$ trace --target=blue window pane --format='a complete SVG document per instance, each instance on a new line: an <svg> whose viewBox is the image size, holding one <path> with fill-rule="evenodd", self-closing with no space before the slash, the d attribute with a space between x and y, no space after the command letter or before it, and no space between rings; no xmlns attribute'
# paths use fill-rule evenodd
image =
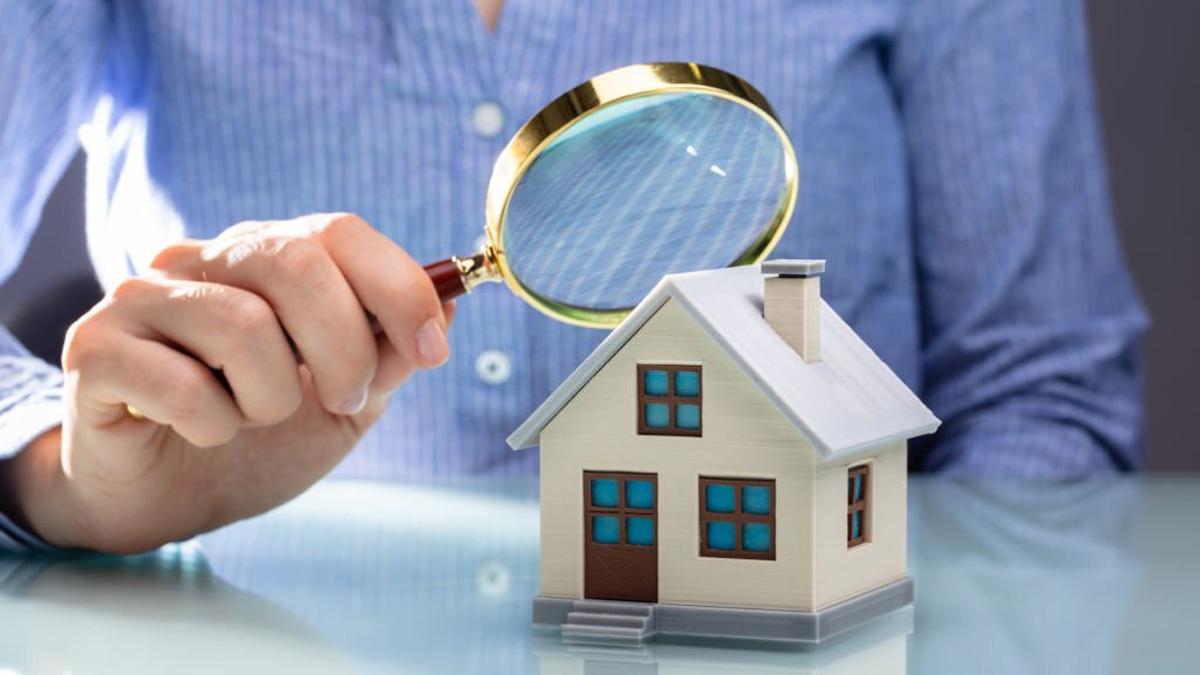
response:
<svg viewBox="0 0 1200 675"><path fill-rule="evenodd" d="M644 394L651 395L664 396L668 395L668 373L664 370L648 370L644 372Z"/></svg>
<svg viewBox="0 0 1200 675"><path fill-rule="evenodd" d="M742 546L744 550L756 552L767 552L770 550L771 536L770 525L763 523L745 523L743 526L743 537Z"/></svg>
<svg viewBox="0 0 1200 675"><path fill-rule="evenodd" d="M654 505L654 485L651 481L643 480L626 480L626 508L641 509L652 509Z"/></svg>
<svg viewBox="0 0 1200 675"><path fill-rule="evenodd" d="M707 511L717 513L733 513L734 509L734 487L730 485L712 484L705 485L705 507Z"/></svg>
<svg viewBox="0 0 1200 675"><path fill-rule="evenodd" d="M680 429L695 430L700 428L700 406L693 404L681 404L676 406L676 427Z"/></svg>
<svg viewBox="0 0 1200 675"><path fill-rule="evenodd" d="M618 487L617 480L613 479L591 479L591 504L595 507L608 508L618 508Z"/></svg>
<svg viewBox="0 0 1200 675"><path fill-rule="evenodd" d="M771 503L770 489L765 486L744 486L742 489L742 509L743 513L759 515L769 515Z"/></svg>
<svg viewBox="0 0 1200 675"><path fill-rule="evenodd" d="M675 396L681 396L694 397L699 395L700 391L700 373L693 371L675 371Z"/></svg>
<svg viewBox="0 0 1200 675"><path fill-rule="evenodd" d="M731 522L717 521L710 521L706 523L706 539L708 548L719 550L725 550L732 551L735 547L735 524Z"/></svg>
<svg viewBox="0 0 1200 675"><path fill-rule="evenodd" d="M644 546L654 546L654 523L652 519L640 517L626 518L626 542L631 545Z"/></svg>
<svg viewBox="0 0 1200 675"><path fill-rule="evenodd" d="M654 428L667 428L669 425L669 408L667 404L655 403L645 404L645 422L647 427Z"/></svg>
<svg viewBox="0 0 1200 675"><path fill-rule="evenodd" d="M855 512L850 515L850 539L852 540L860 538L861 526L861 512Z"/></svg>
<svg viewBox="0 0 1200 675"><path fill-rule="evenodd" d="M863 500L863 490L864 476L860 474L854 477L854 497L853 501L856 502Z"/></svg>
<svg viewBox="0 0 1200 675"><path fill-rule="evenodd" d="M605 544L617 544L619 541L619 522L616 516L600 515L596 515L592 517L592 541L596 543Z"/></svg>

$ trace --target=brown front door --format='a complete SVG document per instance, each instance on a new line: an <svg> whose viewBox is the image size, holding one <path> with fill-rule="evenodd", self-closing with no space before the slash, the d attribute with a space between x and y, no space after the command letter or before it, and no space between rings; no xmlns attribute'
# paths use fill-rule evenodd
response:
<svg viewBox="0 0 1200 675"><path fill-rule="evenodd" d="M585 598L657 602L657 475L653 474L585 471L583 476L584 504Z"/></svg>

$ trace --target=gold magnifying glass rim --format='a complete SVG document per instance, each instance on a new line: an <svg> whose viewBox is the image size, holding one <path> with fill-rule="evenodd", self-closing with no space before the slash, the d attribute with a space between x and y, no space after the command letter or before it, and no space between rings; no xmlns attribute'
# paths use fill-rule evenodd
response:
<svg viewBox="0 0 1200 675"><path fill-rule="evenodd" d="M487 191L485 229L488 246L485 254L512 291L529 304L548 316L577 326L605 328L617 325L633 308L596 309L564 303L541 295L524 284L512 271L503 244L504 223L512 196L524 175L545 148L590 112L624 100L665 93L700 92L737 103L757 114L775 133L784 151L785 191L771 220L755 240L728 264L734 266L759 263L775 247L786 229L795 206L798 187L798 166L793 145L764 96L755 88L737 76L714 67L684 62L666 62L626 66L597 76L558 97L522 126L501 152L495 163Z"/></svg>

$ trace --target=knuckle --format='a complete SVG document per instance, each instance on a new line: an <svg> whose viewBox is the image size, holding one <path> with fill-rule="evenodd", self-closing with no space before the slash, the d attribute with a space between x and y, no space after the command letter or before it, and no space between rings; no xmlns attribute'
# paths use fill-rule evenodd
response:
<svg viewBox="0 0 1200 675"><path fill-rule="evenodd" d="M108 296L112 301L120 303L133 302L143 299L156 292L158 288L157 284L143 277L130 277L121 281L109 292Z"/></svg>
<svg viewBox="0 0 1200 675"><path fill-rule="evenodd" d="M77 370L96 362L104 352L107 330L101 321L99 313L93 311L85 315L73 323L69 328L66 334L62 356L62 366L65 371Z"/></svg>
<svg viewBox="0 0 1200 675"><path fill-rule="evenodd" d="M323 221L316 226L316 232L321 235L333 237L353 236L370 227L365 220L355 214L347 213L334 213L325 215Z"/></svg>
<svg viewBox="0 0 1200 675"><path fill-rule="evenodd" d="M256 232L268 225L265 221L248 220L239 222L227 228L218 235L217 239L226 239L238 237Z"/></svg>
<svg viewBox="0 0 1200 675"><path fill-rule="evenodd" d="M274 245L270 247L270 258L274 271L282 275L300 280L310 279L319 275L324 268L327 257L322 247L311 239L300 237L284 237L276 240Z"/></svg>
<svg viewBox="0 0 1200 675"><path fill-rule="evenodd" d="M248 337L253 338L261 335L276 324L275 314L268 302L258 296L248 292L237 292L232 289L224 294L222 312L225 323L233 334L238 337Z"/></svg>
<svg viewBox="0 0 1200 675"><path fill-rule="evenodd" d="M150 263L149 268L164 271L168 271L176 268L185 260L194 258L197 250L197 244L187 240L173 243L162 248L155 254Z"/></svg>
<svg viewBox="0 0 1200 675"><path fill-rule="evenodd" d="M209 384L207 375L199 372L198 368L182 368L161 379L160 400L173 421L191 420L197 418L203 401L207 398Z"/></svg>

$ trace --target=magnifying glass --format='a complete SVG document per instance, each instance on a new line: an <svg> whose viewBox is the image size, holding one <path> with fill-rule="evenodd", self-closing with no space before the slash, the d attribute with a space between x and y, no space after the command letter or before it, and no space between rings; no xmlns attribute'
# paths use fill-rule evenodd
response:
<svg viewBox="0 0 1200 675"><path fill-rule="evenodd" d="M615 326L667 274L758 263L773 249L787 225L796 201L798 176L794 149L764 97L749 84L726 71L691 63L656 63L624 67L597 76L558 97L522 126L497 158L487 191L485 249L470 256L448 258L425 267L443 301L462 295L482 283L503 281L521 298L549 316L576 325L599 328ZM135 418L144 417L133 406L126 406Z"/></svg>
<svg viewBox="0 0 1200 675"><path fill-rule="evenodd" d="M748 83L725 71L692 63L657 63L623 67L597 76L558 97L523 125L497 158L489 184L486 205L486 247L475 255L445 259L425 267L443 301L459 296L482 283L503 281L521 298L549 316L576 325L601 328L617 325L665 274L757 263L771 251L785 230L796 201L798 175L794 149L764 97Z"/></svg>

